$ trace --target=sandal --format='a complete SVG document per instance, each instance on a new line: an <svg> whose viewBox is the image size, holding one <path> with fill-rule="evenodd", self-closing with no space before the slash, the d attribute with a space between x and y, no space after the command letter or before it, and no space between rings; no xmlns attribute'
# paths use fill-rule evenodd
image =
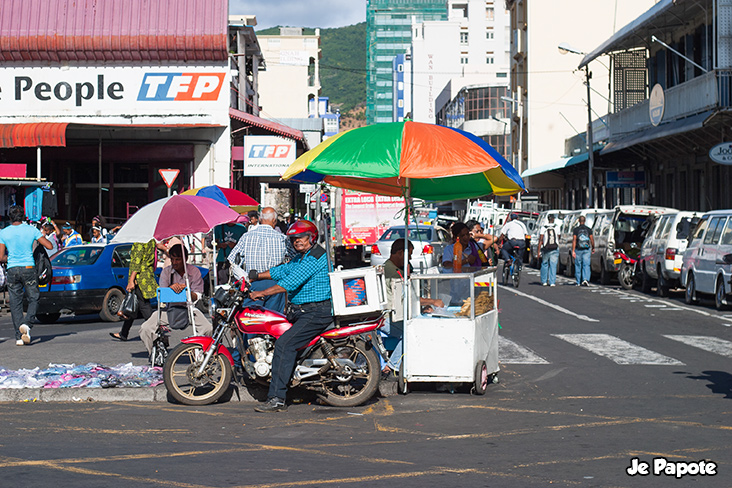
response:
<svg viewBox="0 0 732 488"><path fill-rule="evenodd" d="M128 340L127 338L122 336L118 333L109 333L110 336L114 339L122 342L126 342Z"/></svg>

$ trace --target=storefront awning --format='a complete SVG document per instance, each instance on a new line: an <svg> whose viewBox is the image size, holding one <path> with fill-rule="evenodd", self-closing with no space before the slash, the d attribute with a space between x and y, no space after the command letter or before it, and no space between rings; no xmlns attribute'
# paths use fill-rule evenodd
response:
<svg viewBox="0 0 732 488"><path fill-rule="evenodd" d="M69 123L24 123L22 124L0 124L0 148L32 147L47 146L62 147L66 146L66 130Z"/></svg>
<svg viewBox="0 0 732 488"><path fill-rule="evenodd" d="M276 134L302 141L304 137L303 132L271 120L264 119L248 113L233 108L229 108L230 118L243 122L247 124L266 129Z"/></svg>
<svg viewBox="0 0 732 488"><path fill-rule="evenodd" d="M525 170L520 176L524 178L553 171L584 162L588 160L588 156L586 152L579 155L570 157L564 157L551 163Z"/></svg>
<svg viewBox="0 0 732 488"><path fill-rule="evenodd" d="M639 132L633 133L621 139L612 141L603 148L600 154L604 155L642 143L701 128L714 111L708 111L696 115L673 121Z"/></svg>

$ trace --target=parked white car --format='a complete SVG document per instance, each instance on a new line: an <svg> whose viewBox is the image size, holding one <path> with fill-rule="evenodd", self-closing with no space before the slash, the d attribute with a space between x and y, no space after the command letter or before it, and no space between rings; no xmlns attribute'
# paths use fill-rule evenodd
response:
<svg viewBox="0 0 732 488"><path fill-rule="evenodd" d="M685 299L688 304L696 302L701 294L713 294L715 299L715 306L720 310L727 307L729 294L732 293L730 281L732 274L732 210L718 210L704 214L695 230L684 254L681 272L682 283L686 286Z"/></svg>
<svg viewBox="0 0 732 488"><path fill-rule="evenodd" d="M416 272L435 266L440 266L444 249L451 241L448 231L442 227L434 226L417 225L411 224L408 230L408 238L415 247L410 262ZM405 226L393 226L386 230L380 238L372 247L370 262L371 266L382 265L389 259L391 248L395 240L404 239Z"/></svg>
<svg viewBox="0 0 732 488"><path fill-rule="evenodd" d="M641 275L642 290L649 293L655 282L657 295L663 297L668 295L669 289L678 287L681 283L680 279L684 253L687 248L689 238L701 217L701 213L686 211L664 214L657 218L647 232L646 237L641 247L641 254L638 268Z"/></svg>

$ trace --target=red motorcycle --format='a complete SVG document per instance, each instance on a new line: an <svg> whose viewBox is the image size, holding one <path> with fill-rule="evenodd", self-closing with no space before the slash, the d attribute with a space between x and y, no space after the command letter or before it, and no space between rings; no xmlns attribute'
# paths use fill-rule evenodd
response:
<svg viewBox="0 0 732 488"><path fill-rule="evenodd" d="M634 245L627 252L621 249L616 249L614 252L614 262L615 266L619 265L618 272L618 280L622 288L629 290L634 288L636 277L636 271L639 254L640 251Z"/></svg>
<svg viewBox="0 0 732 488"><path fill-rule="evenodd" d="M189 405L204 405L216 402L228 389L232 380L235 362L224 342L233 336L233 346L239 351L243 368L243 377L236 376L237 381L248 379L266 385L271 378L271 366L276 339L293 326L284 315L260 307L243 305L249 294L247 282L243 280L228 288L219 288L215 295L216 310L212 337L195 336L186 338L170 352L165 362L163 372L164 383L168 391L178 402ZM377 389L380 379L380 360L372 341L379 341L371 332L383 326L386 314L363 321L327 329L299 351L295 369L289 385L314 390L322 400L330 405L348 407L360 405L370 399ZM250 338L245 342L244 333Z"/></svg>

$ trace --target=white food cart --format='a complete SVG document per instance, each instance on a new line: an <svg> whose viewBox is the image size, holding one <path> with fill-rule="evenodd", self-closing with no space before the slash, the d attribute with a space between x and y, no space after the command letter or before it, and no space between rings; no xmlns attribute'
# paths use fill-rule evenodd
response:
<svg viewBox="0 0 732 488"><path fill-rule="evenodd" d="M484 394L488 384L498 380L498 337L496 267L491 267L468 273L455 273L412 275L409 280L410 295L409 318L405 321L404 344L404 357L400 371L399 388L402 393L406 393L410 382L473 383L475 393ZM445 303L445 307L430 311L420 304L419 297L425 298L440 299Z"/></svg>

